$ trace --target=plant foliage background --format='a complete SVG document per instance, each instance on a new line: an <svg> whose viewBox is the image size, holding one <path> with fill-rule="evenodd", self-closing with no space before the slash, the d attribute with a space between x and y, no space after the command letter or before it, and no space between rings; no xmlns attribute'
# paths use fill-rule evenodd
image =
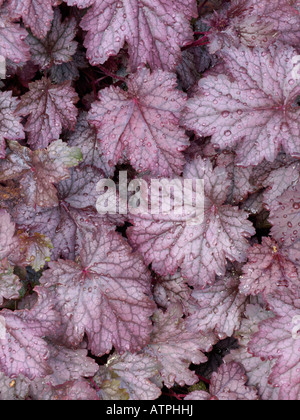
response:
<svg viewBox="0 0 300 420"><path fill-rule="evenodd" d="M6 75L0 85L0 399L67 400L231 399L298 400L300 396L300 298L299 294L300 228L300 79L299 68L300 26L299 1L293 0L64 0L0 0L0 55L6 59ZM205 180L205 219L200 226L189 226L186 219L162 215L99 215L95 207L98 194L95 186L103 177L118 181L119 170L128 171L128 181L137 178L200 178Z"/></svg>

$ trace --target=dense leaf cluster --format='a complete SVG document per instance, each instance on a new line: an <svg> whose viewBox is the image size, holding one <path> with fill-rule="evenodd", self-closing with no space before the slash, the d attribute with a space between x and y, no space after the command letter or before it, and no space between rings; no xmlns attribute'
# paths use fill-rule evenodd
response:
<svg viewBox="0 0 300 420"><path fill-rule="evenodd" d="M227 399L234 400L300 400L300 82L300 3L296 0L0 0L0 67L0 113L0 400L37 400L103 400L175 398L189 400ZM99 181L109 178L119 184L119 171L127 171L127 181L169 178L182 183L188 179L204 179L204 221L193 226L187 214L158 213L100 214L96 211Z"/></svg>

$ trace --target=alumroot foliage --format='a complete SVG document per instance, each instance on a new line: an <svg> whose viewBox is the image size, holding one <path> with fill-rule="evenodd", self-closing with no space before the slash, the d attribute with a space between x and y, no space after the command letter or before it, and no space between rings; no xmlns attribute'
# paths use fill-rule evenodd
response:
<svg viewBox="0 0 300 420"><path fill-rule="evenodd" d="M300 399L300 57L300 5L298 0L176 0L0 0L0 233L0 399L133 400L167 398L198 400ZM192 226L185 217L168 214L97 214L97 183L107 177L117 183L119 171L127 171L127 179L204 179L204 221Z"/></svg>

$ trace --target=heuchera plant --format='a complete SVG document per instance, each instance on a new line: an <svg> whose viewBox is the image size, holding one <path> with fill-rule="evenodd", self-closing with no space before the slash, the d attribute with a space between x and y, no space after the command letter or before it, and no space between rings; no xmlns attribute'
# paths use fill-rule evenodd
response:
<svg viewBox="0 0 300 420"><path fill-rule="evenodd" d="M300 400L300 1L289 0L0 0L0 400L259 400ZM100 194L99 181L121 186L121 172L126 173L126 185L133 181L155 182L166 178L182 185L188 180L204 180L203 221L191 225L188 213L176 215L165 212L143 213L118 211L101 214L97 204ZM121 200L116 210L125 209L120 188L115 188Z"/></svg>

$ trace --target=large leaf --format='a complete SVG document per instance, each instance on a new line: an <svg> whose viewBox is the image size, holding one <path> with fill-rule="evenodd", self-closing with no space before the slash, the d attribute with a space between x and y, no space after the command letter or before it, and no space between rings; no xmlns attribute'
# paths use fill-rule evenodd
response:
<svg viewBox="0 0 300 420"><path fill-rule="evenodd" d="M236 146L238 158L238 163L244 166L255 165L263 160L274 161L282 146L287 153L298 157L300 152L299 133L299 117L300 109L296 104L296 99L300 92L300 87L293 75L295 68L294 58L297 54L296 50L280 43L267 49L242 47L226 49L223 56L229 72L230 76L223 74L208 76L200 80L197 94L189 100L183 121L186 127L195 130L200 136L212 136L212 142L218 145L223 149L229 147Z"/></svg>
<svg viewBox="0 0 300 420"><path fill-rule="evenodd" d="M102 64L111 56L117 55L126 42L128 44L131 68L134 72L140 64L148 64L152 68L162 68L166 70L173 70L180 59L180 46L193 39L189 23L189 19L196 15L196 3L192 0L179 0L175 2L170 0L155 0L151 2L147 0L65 0L70 5L76 5L82 8L93 6L87 13L81 23L82 28L88 32L85 41L85 45L87 49L87 56L92 65Z"/></svg>
<svg viewBox="0 0 300 420"><path fill-rule="evenodd" d="M215 274L224 276L226 268L226 258L232 261L236 260L242 262L246 260L249 245L246 238L254 234L254 230L247 218L247 214L237 208L224 204L230 182L227 176L226 170L222 167L214 169L209 161L199 158L185 166L184 177L188 179L203 179L205 188L204 219L203 223L191 224L191 215L184 214L180 215L169 213L152 214L148 212L130 215L130 219L134 226L129 228L127 232L132 245L142 253L147 264L152 263L152 268L160 275L174 274L179 266L182 276L188 280L190 284L204 286L215 281ZM151 200L154 194L151 190Z"/></svg>
<svg viewBox="0 0 300 420"><path fill-rule="evenodd" d="M56 291L57 307L61 314L65 330L64 340L72 346L78 346L86 332L89 342L89 347L95 355L101 355L110 351L113 346L120 351L130 350L135 351L141 349L149 340L151 326L150 317L153 311L153 304L149 298L150 278L148 271L139 257L133 253L129 246L118 234L102 226L96 230L86 231L84 237L80 254L80 264L72 261L61 260L49 263L51 269L44 272L41 283L47 287L53 286Z"/></svg>
<svg viewBox="0 0 300 420"><path fill-rule="evenodd" d="M181 173L184 162L182 151L188 146L188 140L183 129L178 128L180 113L185 103L185 95L176 88L176 78L173 74L156 70L152 74L144 67L128 80L128 91L113 87L100 91L99 96L99 101L93 104L88 119L96 128L102 151L106 160L111 166L117 164L125 153L134 168L139 172L150 170L153 175L159 175L170 176Z"/></svg>

